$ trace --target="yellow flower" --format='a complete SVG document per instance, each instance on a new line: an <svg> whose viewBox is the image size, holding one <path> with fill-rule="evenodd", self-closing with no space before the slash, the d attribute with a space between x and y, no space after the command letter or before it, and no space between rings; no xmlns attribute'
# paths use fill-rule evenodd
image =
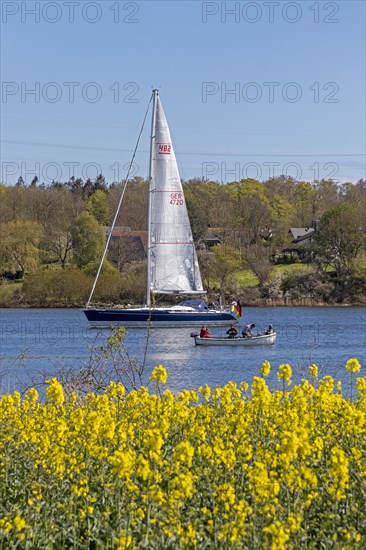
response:
<svg viewBox="0 0 366 550"><path fill-rule="evenodd" d="M55 377L50 380L45 381L49 384L49 385L47 389L46 390L46 394L49 401L49 402L54 404L61 405L63 404L65 400L63 388L60 382L59 382Z"/></svg>
<svg viewBox="0 0 366 550"><path fill-rule="evenodd" d="M337 548L365 548L365 539L359 519L364 503L366 412L366 377L356 379L358 398L354 400L343 397L337 382L328 375L314 385L309 376L286 394L268 387L266 377L271 365L265 360L259 374L253 378L250 393L247 382L231 382L220 388L201 387L198 392L191 390L157 392L158 384L166 380L166 372L160 364L152 374L154 391L150 393L146 387L129 391L120 384L111 382L105 392L84 395L80 388L74 388L78 397L64 402L63 386L54 378L47 387L47 402L39 401L36 390L29 390L24 398L17 394L0 396L0 473L3 515L0 520L0 539L4 546L53 548L56 529L60 531L60 540L66 540L70 532L80 527L79 546L89 547L93 538L108 540L114 548L133 550L145 546L149 548L178 547L184 550L202 546L233 549L258 547L273 550L295 548L306 535L308 547L317 547L317 529L306 531L309 516L320 518L319 528L332 541ZM292 379L291 365L279 366L278 379L285 384ZM351 369L351 383L359 365L357 358L346 362ZM314 382L317 366L312 364L309 368ZM114 511L118 509L118 526L113 526ZM253 547L253 532L258 541Z"/></svg>
<svg viewBox="0 0 366 550"><path fill-rule="evenodd" d="M202 396L207 402L209 399L211 394L211 390L209 386L207 384L204 386L199 387L198 392L202 394Z"/></svg>
<svg viewBox="0 0 366 550"><path fill-rule="evenodd" d="M14 404L18 406L19 405L21 401L21 397L19 392L15 391L13 395L13 400Z"/></svg>
<svg viewBox="0 0 366 550"><path fill-rule="evenodd" d="M184 545L192 548L197 542L196 533L196 531L193 526L191 522L187 524L187 525L181 536L181 540Z"/></svg>
<svg viewBox="0 0 366 550"><path fill-rule="evenodd" d="M335 496L337 500L345 499L346 495L346 490L349 485L349 462L344 452L341 448L335 446L331 449L330 462L329 474L332 481L328 488L328 493Z"/></svg>
<svg viewBox="0 0 366 550"><path fill-rule="evenodd" d="M109 457L108 462L114 467L114 471L117 475L117 476L121 478L130 474L133 466L135 462L135 452L131 450L121 451L123 450L116 450L113 456Z"/></svg>
<svg viewBox="0 0 366 550"><path fill-rule="evenodd" d="M124 534L126 533L121 532L118 538L114 541L116 545L117 550L126 550L126 549L131 547L132 545L132 537L129 535Z"/></svg>
<svg viewBox="0 0 366 550"><path fill-rule="evenodd" d="M346 368L349 372L354 373L359 372L361 368L361 366L357 358L350 358L346 363Z"/></svg>
<svg viewBox="0 0 366 550"><path fill-rule="evenodd" d="M4 519L0 519L0 530L1 530L6 534L11 531L12 527L12 525L10 521L5 517Z"/></svg>
<svg viewBox="0 0 366 550"><path fill-rule="evenodd" d="M241 382L240 385L240 390L244 393L246 393L249 387L249 384L246 382Z"/></svg>
<svg viewBox="0 0 366 550"><path fill-rule="evenodd" d="M155 367L150 377L150 381L154 381L158 383L166 384L167 380L167 372L165 368L161 365L160 365L156 367Z"/></svg>
<svg viewBox="0 0 366 550"><path fill-rule="evenodd" d="M29 402L34 403L38 400L38 392L35 388L31 388L26 392L25 397Z"/></svg>
<svg viewBox="0 0 366 550"><path fill-rule="evenodd" d="M17 531L21 531L25 529L27 526L26 522L23 517L17 516L14 519L14 526Z"/></svg>
<svg viewBox="0 0 366 550"><path fill-rule="evenodd" d="M308 367L310 373L313 378L317 378L318 376L318 366L315 364L313 364Z"/></svg>
<svg viewBox="0 0 366 550"><path fill-rule="evenodd" d="M137 476L145 481L147 480L151 472L150 468L149 463L144 457L140 455L137 460L137 465L136 474Z"/></svg>
<svg viewBox="0 0 366 550"><path fill-rule="evenodd" d="M361 400L366 398L366 378L364 377L362 378L357 378L356 383L357 390L359 399Z"/></svg>
<svg viewBox="0 0 366 550"><path fill-rule="evenodd" d="M286 381L289 386L291 384L292 370L291 366L288 364L281 364L279 367L279 371L277 375L278 380L282 380Z"/></svg>
<svg viewBox="0 0 366 550"><path fill-rule="evenodd" d="M179 468L181 463L191 469L194 452L194 447L187 441L182 441L174 450L174 458L177 462L178 469Z"/></svg>
<svg viewBox="0 0 366 550"><path fill-rule="evenodd" d="M192 475L189 473L185 474L181 473L171 480L171 485L172 489L172 494L174 499L180 499L191 498L194 492L193 479Z"/></svg>
<svg viewBox="0 0 366 550"><path fill-rule="evenodd" d="M106 393L110 396L116 399L120 399L124 397L126 391L124 385L120 383L117 384L114 382L112 380L107 388Z"/></svg>
<svg viewBox="0 0 366 550"><path fill-rule="evenodd" d="M272 540L270 548L272 550L286 550L286 543L289 539L290 535L289 531L284 524L279 521L275 521L269 526L263 529L264 533L272 534Z"/></svg>
<svg viewBox="0 0 366 550"><path fill-rule="evenodd" d="M262 363L262 368L259 369L263 376L264 377L268 376L270 373L271 368L270 364L271 363L267 360Z"/></svg>
<svg viewBox="0 0 366 550"><path fill-rule="evenodd" d="M143 444L147 448L152 455L150 456L154 457L158 456L164 443L164 439L159 431L155 429L147 430L143 439Z"/></svg>
<svg viewBox="0 0 366 550"><path fill-rule="evenodd" d="M235 501L235 489L233 485L229 483L225 483L218 486L216 491L216 495L217 501L222 503L227 511L234 505Z"/></svg>

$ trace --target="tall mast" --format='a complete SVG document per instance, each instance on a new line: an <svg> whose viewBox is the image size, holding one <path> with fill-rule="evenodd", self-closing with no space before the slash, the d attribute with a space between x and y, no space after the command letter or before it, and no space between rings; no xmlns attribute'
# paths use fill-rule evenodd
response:
<svg viewBox="0 0 366 550"><path fill-rule="evenodd" d="M157 88L152 91L153 102L152 117L151 128L149 169L148 182L149 187L148 198L148 229L147 252L147 271L146 294L146 304L149 308L151 304L151 225L152 211L151 213L152 206L152 202L151 198L152 194L153 162L155 131L156 111L156 107L158 92Z"/></svg>

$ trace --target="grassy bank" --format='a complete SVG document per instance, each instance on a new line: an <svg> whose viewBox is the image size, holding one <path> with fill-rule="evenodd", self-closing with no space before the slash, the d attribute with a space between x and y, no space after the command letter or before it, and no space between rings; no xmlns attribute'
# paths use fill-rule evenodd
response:
<svg viewBox="0 0 366 550"><path fill-rule="evenodd" d="M324 273L317 272L311 264L296 263L274 265L267 282L260 286L257 278L251 270L247 269L231 274L223 281L210 280L210 289L207 296L207 300L216 300L219 292L227 304L239 298L244 306L301 306L324 305L366 305L366 278L363 269L365 262L360 260L354 277L337 278L336 273L330 269ZM21 282L0 284L0 307L45 307L78 308L84 306L93 282L93 276L70 266L67 270L55 269L48 269L29 275ZM145 267L140 265L134 270L122 276L117 270L101 273L94 296L94 301L102 305L125 304L140 304L144 302L145 286Z"/></svg>

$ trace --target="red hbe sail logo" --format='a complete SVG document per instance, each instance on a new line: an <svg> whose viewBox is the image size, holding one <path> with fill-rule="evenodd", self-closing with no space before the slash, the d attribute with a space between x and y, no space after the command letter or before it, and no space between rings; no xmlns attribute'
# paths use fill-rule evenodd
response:
<svg viewBox="0 0 366 550"><path fill-rule="evenodd" d="M165 154L170 155L171 151L171 144L167 144L161 143L160 145L159 143L158 153L161 154Z"/></svg>

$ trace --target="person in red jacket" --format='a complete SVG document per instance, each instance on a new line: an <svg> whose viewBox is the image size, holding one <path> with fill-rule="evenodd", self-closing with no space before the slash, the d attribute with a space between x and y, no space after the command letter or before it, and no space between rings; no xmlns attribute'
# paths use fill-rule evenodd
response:
<svg viewBox="0 0 366 550"><path fill-rule="evenodd" d="M203 325L200 331L200 338L207 338L211 337L211 335L208 329Z"/></svg>

